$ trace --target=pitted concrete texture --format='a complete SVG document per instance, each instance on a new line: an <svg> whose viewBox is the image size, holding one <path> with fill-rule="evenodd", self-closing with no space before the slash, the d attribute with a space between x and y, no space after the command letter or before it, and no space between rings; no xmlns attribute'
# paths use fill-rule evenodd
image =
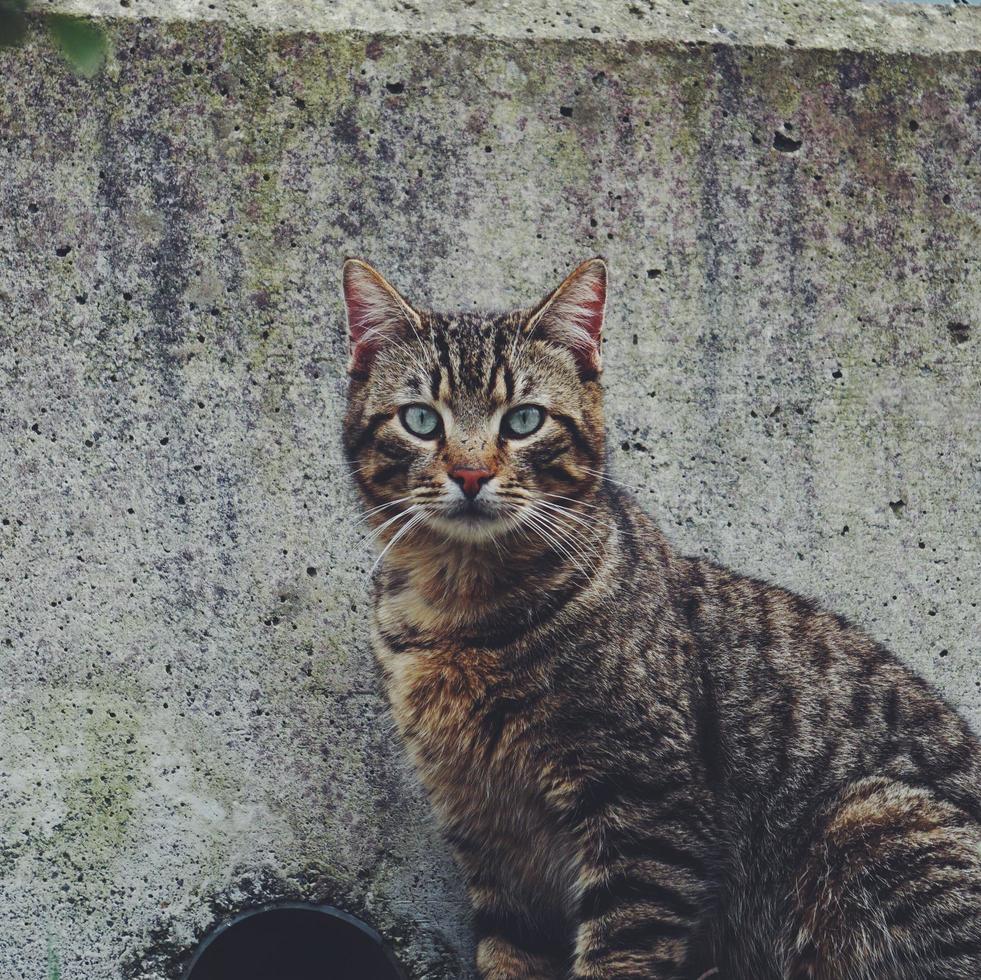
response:
<svg viewBox="0 0 981 980"><path fill-rule="evenodd" d="M413 978L469 978L471 951L463 893L393 732L368 647L366 583L372 559L338 449L346 354L337 275L343 254L369 257L420 303L443 307L519 305L535 300L577 261L600 251L613 267L605 371L613 473L637 490L677 545L817 597L858 622L940 686L977 726L981 720L978 635L981 329L981 140L980 11L867 4L637 0L634 5L521 3L494 17L489 3L430 5L117 3L75 0L58 8L98 13L111 53L95 79L76 78L35 22L25 47L0 51L0 776L0 979L177 978L195 943L226 914L279 898L330 902L361 916L385 933Z"/></svg>

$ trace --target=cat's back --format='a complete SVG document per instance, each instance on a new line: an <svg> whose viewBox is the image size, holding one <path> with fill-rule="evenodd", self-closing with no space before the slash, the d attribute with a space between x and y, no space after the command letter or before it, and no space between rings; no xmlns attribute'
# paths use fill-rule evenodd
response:
<svg viewBox="0 0 981 980"><path fill-rule="evenodd" d="M702 710L712 710L718 738L719 776L738 776L739 784L772 810L823 796L859 777L878 775L934 789L981 819L981 745L965 721L924 678L846 619L793 592L695 557L675 559L675 600L690 627L702 672Z"/></svg>

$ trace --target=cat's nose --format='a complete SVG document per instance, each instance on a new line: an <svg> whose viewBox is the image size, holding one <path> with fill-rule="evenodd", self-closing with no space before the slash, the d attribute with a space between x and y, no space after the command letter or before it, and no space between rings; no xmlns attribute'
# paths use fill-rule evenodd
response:
<svg viewBox="0 0 981 980"><path fill-rule="evenodd" d="M493 477L494 473L488 469L461 467L453 467L448 472L449 477L460 486L465 496L470 499L475 499L483 485Z"/></svg>

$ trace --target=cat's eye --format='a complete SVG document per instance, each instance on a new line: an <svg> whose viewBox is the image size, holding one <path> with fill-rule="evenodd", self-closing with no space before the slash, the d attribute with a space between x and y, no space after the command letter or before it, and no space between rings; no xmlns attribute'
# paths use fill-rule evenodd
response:
<svg viewBox="0 0 981 980"><path fill-rule="evenodd" d="M435 439L441 430L441 419L439 413L429 406L422 404L410 404L401 408L399 413L403 426L412 434L421 439Z"/></svg>
<svg viewBox="0 0 981 980"><path fill-rule="evenodd" d="M507 412L501 421L501 434L509 438L523 438L532 434L540 428L545 419L545 413L543 409L534 405L520 405Z"/></svg>

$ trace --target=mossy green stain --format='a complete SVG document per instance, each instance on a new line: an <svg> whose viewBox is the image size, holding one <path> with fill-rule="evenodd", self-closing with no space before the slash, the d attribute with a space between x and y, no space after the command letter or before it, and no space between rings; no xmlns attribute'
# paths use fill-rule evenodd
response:
<svg viewBox="0 0 981 980"><path fill-rule="evenodd" d="M106 61L108 44L106 32L100 25L90 19L61 14L50 14L47 18L47 24L52 36L66 60L75 72L85 78L92 78L98 74Z"/></svg>
<svg viewBox="0 0 981 980"><path fill-rule="evenodd" d="M49 932L47 938L47 980L61 980L62 975L60 958L55 948L53 935Z"/></svg>

